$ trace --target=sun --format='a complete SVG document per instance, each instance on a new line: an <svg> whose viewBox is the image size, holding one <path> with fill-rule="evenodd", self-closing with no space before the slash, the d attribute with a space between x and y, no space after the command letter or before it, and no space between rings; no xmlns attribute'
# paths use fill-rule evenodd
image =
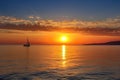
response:
<svg viewBox="0 0 120 80"><path fill-rule="evenodd" d="M62 42L67 42L67 37L66 36L62 36L61 39Z"/></svg>

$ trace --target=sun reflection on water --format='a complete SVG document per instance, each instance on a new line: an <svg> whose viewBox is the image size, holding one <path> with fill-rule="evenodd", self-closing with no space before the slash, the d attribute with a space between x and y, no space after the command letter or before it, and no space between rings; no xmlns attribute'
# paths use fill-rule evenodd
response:
<svg viewBox="0 0 120 80"><path fill-rule="evenodd" d="M62 45L62 67L66 67L66 46L64 45Z"/></svg>
<svg viewBox="0 0 120 80"><path fill-rule="evenodd" d="M65 60L66 58L66 46L64 45L62 45L62 60Z"/></svg>

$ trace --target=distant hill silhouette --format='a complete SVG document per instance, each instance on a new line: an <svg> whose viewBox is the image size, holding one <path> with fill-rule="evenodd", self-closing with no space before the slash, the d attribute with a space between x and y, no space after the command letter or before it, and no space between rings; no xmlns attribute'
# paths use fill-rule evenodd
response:
<svg viewBox="0 0 120 80"><path fill-rule="evenodd" d="M101 43L97 43L85 44L86 45L120 45L120 41L111 41L109 42Z"/></svg>

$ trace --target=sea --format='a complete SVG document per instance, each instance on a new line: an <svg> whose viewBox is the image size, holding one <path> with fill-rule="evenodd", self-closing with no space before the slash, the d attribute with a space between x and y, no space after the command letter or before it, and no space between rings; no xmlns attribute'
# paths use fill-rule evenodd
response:
<svg viewBox="0 0 120 80"><path fill-rule="evenodd" d="M0 45L0 80L120 80L120 46L110 45L112 46L104 45L32 45L29 47L25 47L22 45Z"/></svg>

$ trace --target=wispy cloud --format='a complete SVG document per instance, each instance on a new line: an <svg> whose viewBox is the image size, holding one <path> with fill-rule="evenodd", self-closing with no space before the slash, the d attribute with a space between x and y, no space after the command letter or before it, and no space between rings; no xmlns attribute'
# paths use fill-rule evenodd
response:
<svg viewBox="0 0 120 80"><path fill-rule="evenodd" d="M4 29L0 29L0 33L9 33L7 34L12 33L23 34L25 32L23 31L21 32L20 30L16 30Z"/></svg>
<svg viewBox="0 0 120 80"><path fill-rule="evenodd" d="M120 17L113 18L109 18L102 20L97 21L93 21L77 20L59 20L61 21L56 20L52 20L42 19L41 17L37 16L29 16L28 19L22 19L13 17L5 16L0 16L0 29L4 29L19 30L37 31L55 31L72 32L77 32L87 34L98 35L102 35L119 36L120 34Z"/></svg>

